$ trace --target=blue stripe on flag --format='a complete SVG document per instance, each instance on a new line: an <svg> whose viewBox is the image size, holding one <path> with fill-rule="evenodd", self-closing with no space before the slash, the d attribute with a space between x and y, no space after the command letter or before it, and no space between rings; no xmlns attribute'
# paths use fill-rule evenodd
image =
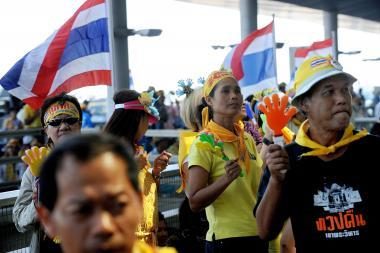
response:
<svg viewBox="0 0 380 253"><path fill-rule="evenodd" d="M109 52L108 28L107 27L107 18L102 18L86 25L75 29L71 31L66 47L62 55L61 62L59 68L72 61L82 57L98 53Z"/></svg>
<svg viewBox="0 0 380 253"><path fill-rule="evenodd" d="M11 90L15 88L19 87L18 83L23 67L25 59L27 55L26 55L21 59L4 75L2 79L0 79L0 83L6 91L7 90Z"/></svg>
<svg viewBox="0 0 380 253"><path fill-rule="evenodd" d="M265 50L257 53L242 56L242 64L244 72L244 77L238 82L242 86L247 86L255 84L269 78L275 77L275 64L273 56L273 48L269 48ZM264 65L260 68L259 67L260 65Z"/></svg>

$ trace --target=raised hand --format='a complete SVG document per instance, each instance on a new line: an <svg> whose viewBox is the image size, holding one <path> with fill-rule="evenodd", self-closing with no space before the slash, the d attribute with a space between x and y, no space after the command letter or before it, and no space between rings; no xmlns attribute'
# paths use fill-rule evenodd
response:
<svg viewBox="0 0 380 253"><path fill-rule="evenodd" d="M266 116L267 124L272 130L275 136L281 136L282 134L281 130L285 127L291 118L296 114L297 110L294 106L287 107L288 101L288 95L283 95L280 101L279 95L275 93L270 97L268 96L264 97L263 101L258 106L259 110L263 112Z"/></svg>
<svg viewBox="0 0 380 253"><path fill-rule="evenodd" d="M33 146L32 148L25 151L25 155L20 158L28 165L33 176L38 177L40 173L40 168L42 163L47 156L49 152L49 151L46 147L42 147L38 148L37 146Z"/></svg>
<svg viewBox="0 0 380 253"><path fill-rule="evenodd" d="M171 157L172 157L172 154L166 151L163 151L154 161L153 169L154 173L158 174L165 169L166 169L167 166Z"/></svg>

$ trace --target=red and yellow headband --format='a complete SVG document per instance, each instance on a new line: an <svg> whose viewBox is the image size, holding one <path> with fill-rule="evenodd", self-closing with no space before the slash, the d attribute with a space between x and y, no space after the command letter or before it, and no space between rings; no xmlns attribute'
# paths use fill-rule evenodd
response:
<svg viewBox="0 0 380 253"><path fill-rule="evenodd" d="M211 73L209 75L203 87L203 97L207 97L218 83L222 80L226 78L231 78L236 80L234 76L233 76L231 72L223 70L218 70L220 71L214 71Z"/></svg>
<svg viewBox="0 0 380 253"><path fill-rule="evenodd" d="M80 118L80 116L79 112L77 108L72 102L66 101L63 103L59 101L52 104L45 113L44 116L44 125L45 125L50 121L59 115L64 114L65 114L74 118Z"/></svg>

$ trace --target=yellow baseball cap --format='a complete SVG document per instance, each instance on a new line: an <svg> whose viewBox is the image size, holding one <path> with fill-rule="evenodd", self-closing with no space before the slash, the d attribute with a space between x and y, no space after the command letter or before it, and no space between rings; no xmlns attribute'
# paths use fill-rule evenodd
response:
<svg viewBox="0 0 380 253"><path fill-rule="evenodd" d="M341 65L329 55L325 57L319 56L314 56L306 60L301 64L296 73L295 78L294 84L293 88L295 89L295 95L292 100L292 104L296 105L299 97L309 91L314 85L320 81L329 77L342 74L346 76L353 83L357 80L356 78L342 70L343 69Z"/></svg>

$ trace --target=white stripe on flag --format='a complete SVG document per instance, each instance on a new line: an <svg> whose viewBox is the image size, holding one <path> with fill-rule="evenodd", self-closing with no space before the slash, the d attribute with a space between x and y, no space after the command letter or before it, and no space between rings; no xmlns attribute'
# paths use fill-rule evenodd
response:
<svg viewBox="0 0 380 253"><path fill-rule="evenodd" d="M50 90L49 95L53 92L63 83L68 79L76 75L90 71L97 70L111 70L110 63L110 55L108 51L104 53L95 54L79 58L68 63L58 70Z"/></svg>
<svg viewBox="0 0 380 253"><path fill-rule="evenodd" d="M234 53L237 46L234 46L229 52L225 58L223 64L223 68L226 70L231 70L231 65L232 57Z"/></svg>
<svg viewBox="0 0 380 253"><path fill-rule="evenodd" d="M9 93L21 100L32 97L36 97L36 95L29 90L26 90L24 87L20 86L16 88L11 90L8 90Z"/></svg>
<svg viewBox="0 0 380 253"><path fill-rule="evenodd" d="M244 52L244 56L245 55L251 54L263 51L269 48L273 48L273 33L268 33L254 39L247 48Z"/></svg>
<svg viewBox="0 0 380 253"><path fill-rule="evenodd" d="M22 86L27 90L31 91L33 87L43 61L49 46L56 34L56 32L54 32L46 41L28 53L24 60L24 64L19 78L18 85Z"/></svg>
<svg viewBox="0 0 380 253"><path fill-rule="evenodd" d="M276 77L272 77L264 80L256 84L252 85L241 86L241 90L244 98L254 93L261 91L265 89L277 88L276 81Z"/></svg>
<svg viewBox="0 0 380 253"><path fill-rule="evenodd" d="M75 20L73 25L71 29L72 30L78 27L80 27L88 24L99 19L105 18L107 17L106 12L106 8L105 3L104 3L92 7L87 9L80 12Z"/></svg>

